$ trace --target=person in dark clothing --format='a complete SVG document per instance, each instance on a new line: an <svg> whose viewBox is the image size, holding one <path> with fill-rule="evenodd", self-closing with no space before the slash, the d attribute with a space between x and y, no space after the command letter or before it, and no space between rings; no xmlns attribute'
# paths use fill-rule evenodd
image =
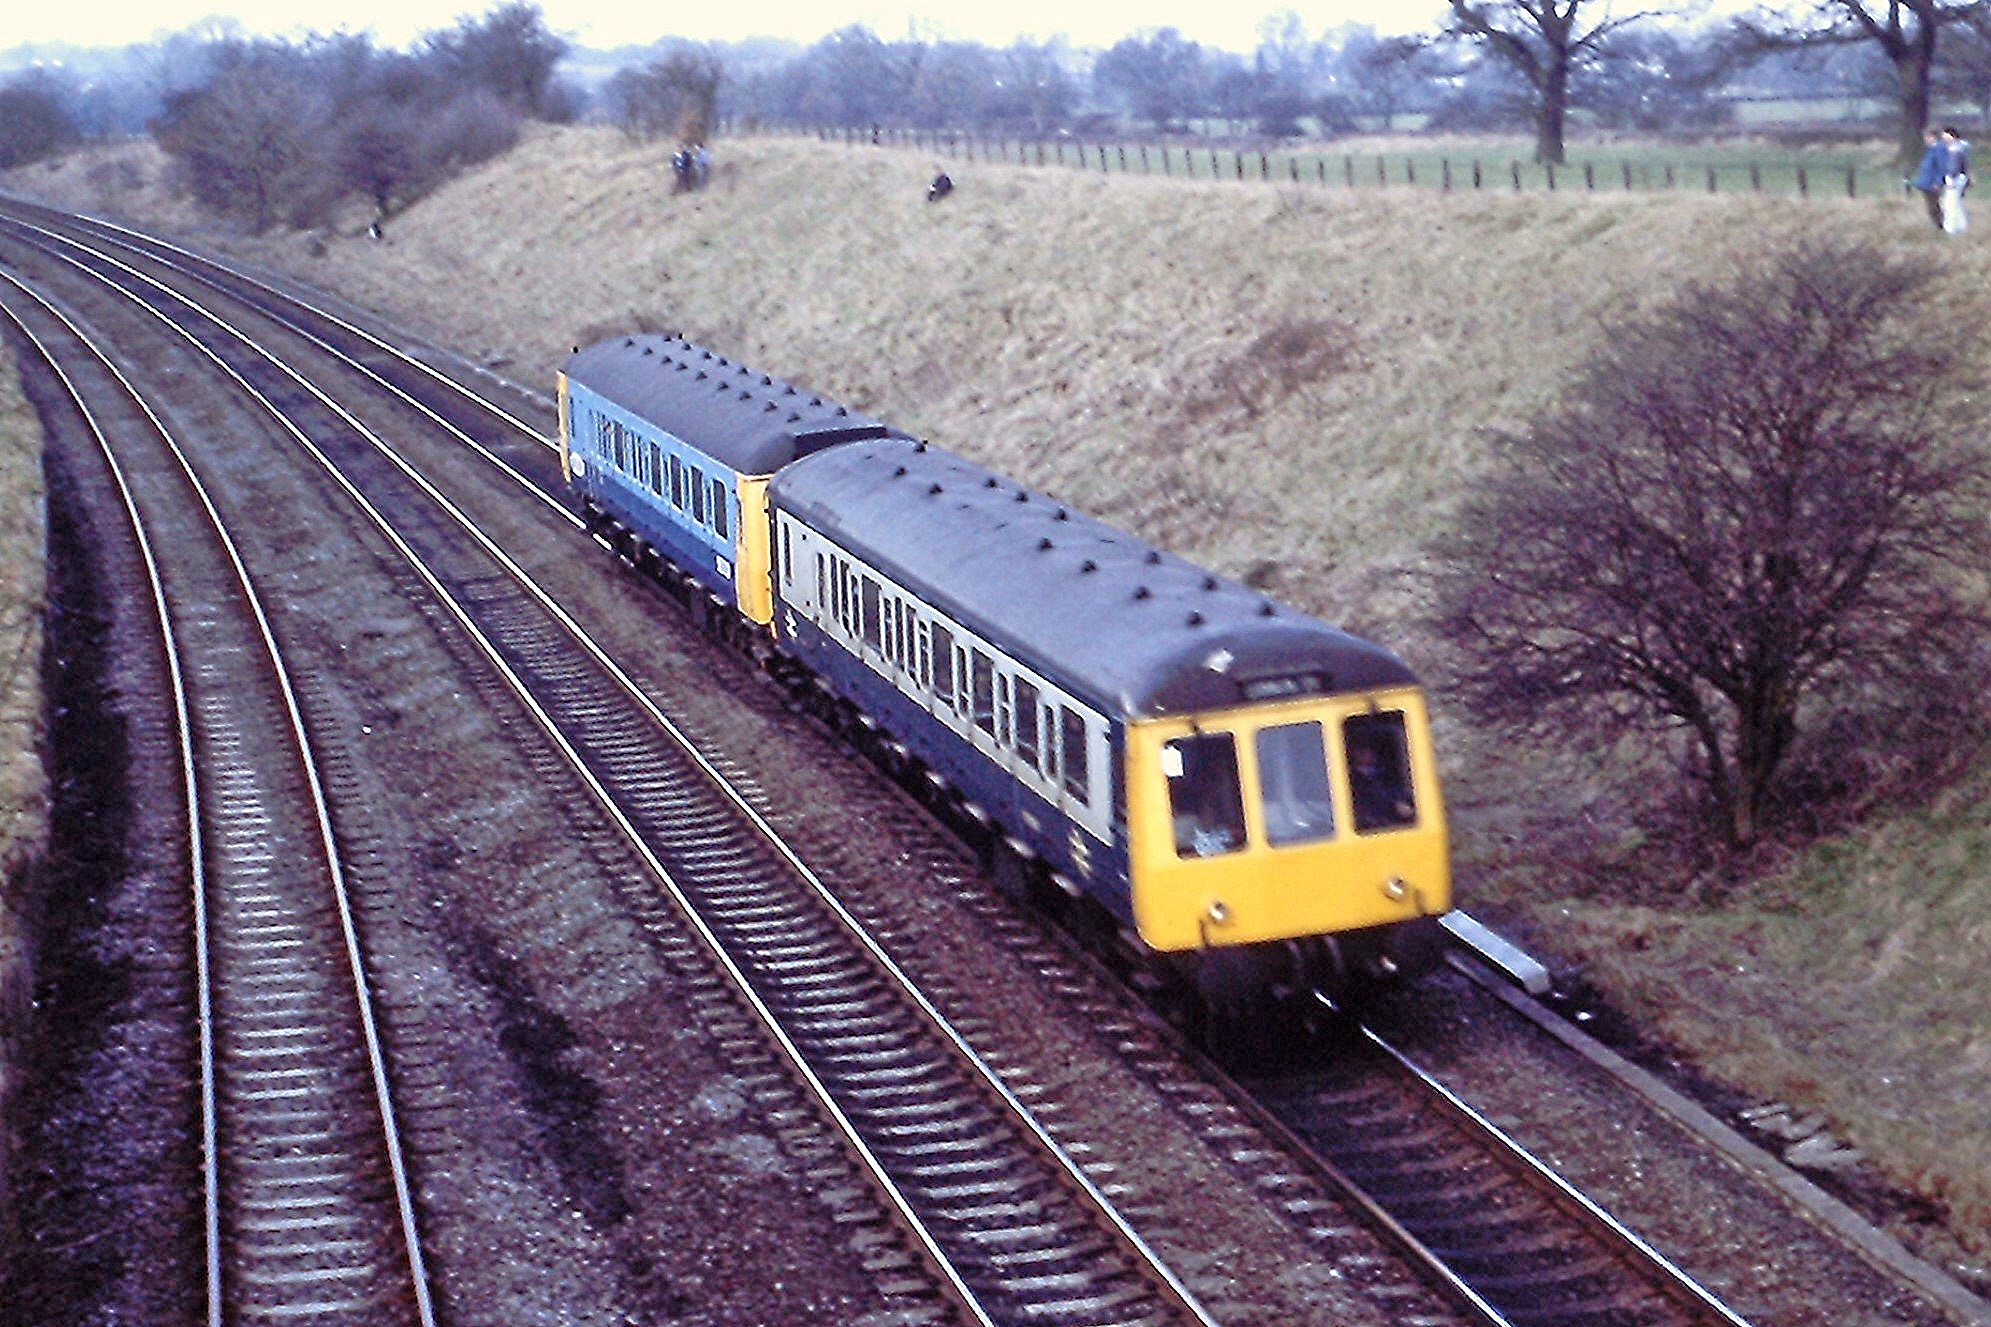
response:
<svg viewBox="0 0 1991 1327"><path fill-rule="evenodd" d="M1932 224L1940 231L1943 227L1942 196L1949 173L1950 149L1935 127L1931 127L1924 131L1925 151L1911 184L1923 197Z"/></svg>
<svg viewBox="0 0 1991 1327"><path fill-rule="evenodd" d="M1942 130L1939 144L1947 153L1944 188L1940 205L1941 224L1946 233L1957 234L1965 230L1969 224L1963 200L1970 183L1970 166L1969 145L1954 126L1945 126Z"/></svg>
<svg viewBox="0 0 1991 1327"><path fill-rule="evenodd" d="M937 173L930 185L926 197L929 203L937 201L951 193L954 187L950 177L943 169Z"/></svg>

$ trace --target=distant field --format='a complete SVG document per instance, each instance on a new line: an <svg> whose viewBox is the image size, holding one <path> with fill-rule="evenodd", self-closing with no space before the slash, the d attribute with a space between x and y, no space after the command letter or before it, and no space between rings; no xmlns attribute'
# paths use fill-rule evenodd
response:
<svg viewBox="0 0 1991 1327"><path fill-rule="evenodd" d="M544 389L570 346L634 327L677 330L1014 474L1173 549L1396 647L1435 684L1464 903L1493 915L1746 1093L1827 1113L1836 1134L1870 1150L1891 1178L1941 1204L1980 1259L1991 1253L1991 1009L1981 975L1991 969L1991 778L1793 858L1779 874L1741 891L1653 875L1637 856L1651 831L1631 784L1671 778L1666 752L1588 742L1532 751L1478 732L1445 694L1446 657L1421 624L1423 551L1488 461L1495 428L1525 421L1594 345L1599 319L1641 308L1801 236L1865 237L1896 251L1941 252L1956 281L1991 287L1991 225L1948 242L1898 193L1789 199L1702 191L1418 193L1401 189L1265 187L945 158L958 189L939 205L923 201L933 155L778 139L721 140L710 191L672 196L668 145L631 146L607 131L549 131L388 222L383 244L345 234L248 239L208 233L158 188L159 159L144 146L12 176L11 185L170 226L343 292Z"/></svg>
<svg viewBox="0 0 1991 1327"><path fill-rule="evenodd" d="M1405 137L1343 140L1322 145L1242 147L1193 138L1144 143L1069 137L1043 140L1005 139L958 134L885 132L881 146L918 150L948 161L1057 166L1082 171L1163 175L1176 178L1334 188L1421 188L1442 191L1598 191L1754 193L1784 197L1879 197L1900 193L1903 173L1886 145L1795 150L1758 142L1720 142L1704 145L1570 142L1567 163L1551 169L1533 162L1533 142L1521 139L1445 140L1435 145ZM825 138L853 146L871 146L866 133L830 132Z"/></svg>

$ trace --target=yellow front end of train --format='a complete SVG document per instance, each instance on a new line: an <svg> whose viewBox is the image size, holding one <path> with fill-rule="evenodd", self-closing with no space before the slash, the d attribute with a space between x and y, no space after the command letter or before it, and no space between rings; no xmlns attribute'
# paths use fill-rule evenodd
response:
<svg viewBox="0 0 1991 1327"><path fill-rule="evenodd" d="M1340 696L1313 696L1131 723L1126 730L1127 816L1133 915L1141 940L1156 951L1179 952L1361 931L1443 914L1451 905L1448 839L1427 714L1420 690L1411 687Z"/></svg>

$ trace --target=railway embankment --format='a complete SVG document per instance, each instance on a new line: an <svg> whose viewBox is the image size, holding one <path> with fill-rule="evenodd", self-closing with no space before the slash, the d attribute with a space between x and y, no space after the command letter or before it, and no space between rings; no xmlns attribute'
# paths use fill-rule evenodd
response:
<svg viewBox="0 0 1991 1327"><path fill-rule="evenodd" d="M4 1124L17 1082L20 1034L31 999L32 971L25 924L29 879L46 852L48 790L41 758L42 713L41 688L45 523L40 426L22 394L12 359L0 357L0 1249L13 1247L7 1178L14 1141Z"/></svg>
<svg viewBox="0 0 1991 1327"><path fill-rule="evenodd" d="M1616 1007L1660 1049L1764 1106L1780 1103L1866 1154L1906 1226L1947 1226L1956 1243L1933 1254L1956 1267L1991 1261L1991 1011L1979 975L1991 964L1991 772L1753 867L1737 885L1663 852L1631 788L1665 783L1667 756L1597 739L1529 752L1486 740L1443 702L1441 658L1420 623L1422 550L1487 463L1495 429L1524 422L1586 354L1602 316L1659 303L1684 284L1805 235L1867 238L1886 249L1938 245L1957 282L1991 283L1991 240L1937 236L1900 200L1770 200L1693 194L1473 196L1165 180L949 161L957 191L937 205L923 201L933 162L915 153L780 140L722 141L709 190L673 195L667 145L633 145L606 130L548 130L389 219L378 242L362 232L233 236L211 231L165 187L162 162L142 143L15 175L5 186L183 235L364 304L523 383L545 389L569 347L622 329L676 329L1047 489L1161 544L1396 647L1437 682L1464 902L1496 918ZM1931 335L1977 335L1931 311Z"/></svg>

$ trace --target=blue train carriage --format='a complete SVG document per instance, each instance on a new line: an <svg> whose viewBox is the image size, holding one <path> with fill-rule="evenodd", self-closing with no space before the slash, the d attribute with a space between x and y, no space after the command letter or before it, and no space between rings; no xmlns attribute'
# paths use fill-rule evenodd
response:
<svg viewBox="0 0 1991 1327"><path fill-rule="evenodd" d="M1067 893L1102 907L1139 958L1202 995L1205 1009L1256 1003L1266 992L1335 989L1428 969L1440 951L1436 918L1451 906L1447 834L1426 709L1415 676L1390 652L1293 611L964 460L913 440L864 441L813 455L782 470L770 488L777 552L775 591L778 635L828 686L888 730Z"/></svg>
<svg viewBox="0 0 1991 1327"><path fill-rule="evenodd" d="M633 563L678 585L690 602L725 609L709 620L721 625L739 618L764 629L772 622L766 489L771 475L801 455L850 440L904 435L788 383L752 371L682 339L655 334L613 338L574 352L557 378L562 472L592 523Z"/></svg>

